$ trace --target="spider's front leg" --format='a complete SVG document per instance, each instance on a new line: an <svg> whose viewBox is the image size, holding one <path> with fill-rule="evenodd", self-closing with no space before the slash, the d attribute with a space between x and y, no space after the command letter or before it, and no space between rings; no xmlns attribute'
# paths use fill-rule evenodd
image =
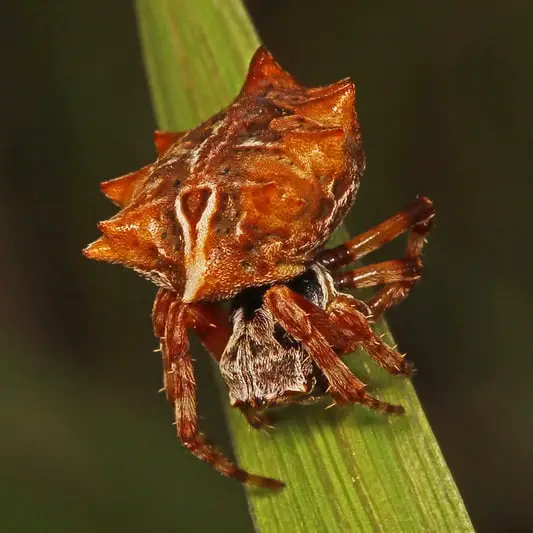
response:
<svg viewBox="0 0 533 533"><path fill-rule="evenodd" d="M199 303L188 306L188 320L192 328L204 347L218 364L230 337L230 327L227 313L220 305L213 303ZM155 302L152 315L155 335L162 339L165 335L165 325L167 318L169 306L175 298L175 294L170 291L162 290L158 292ZM256 429L267 427L272 427L272 418L250 407L240 406L239 408L249 424ZM163 377L166 381L166 371Z"/></svg>
<svg viewBox="0 0 533 533"><path fill-rule="evenodd" d="M168 400L173 404L178 435L186 448L197 457L206 462L222 474L248 484L261 487L277 489L283 487L283 483L277 480L251 474L241 469L209 443L199 429L198 420L195 376L187 336L187 328L193 328L210 351L219 354L227 333L213 321L222 318L212 304L183 304L175 293L161 288L156 297L152 315L155 335L160 338L163 361L164 383Z"/></svg>
<svg viewBox="0 0 533 533"><path fill-rule="evenodd" d="M381 290L366 303L375 321L388 308L401 302L406 298L416 282L421 277L422 269L421 254L435 214L432 201L420 195L410 206L380 224L357 236L350 241L335 248L321 252L317 260L331 271L333 271L353 263L404 233L408 231L405 258L366 266L350 271L336 274L334 278L338 288L360 288L386 284Z"/></svg>
<svg viewBox="0 0 533 533"><path fill-rule="evenodd" d="M197 303L189 305L188 310L189 327L192 328L204 347L218 364L230 338L231 328L228 318L228 313L218 303L198 302ZM258 410L248 406L239 406L238 408L245 417L248 423L255 429L261 429L267 427L272 428L272 418L266 415Z"/></svg>
<svg viewBox="0 0 533 533"><path fill-rule="evenodd" d="M334 347L345 352L348 345L354 345L353 332L349 332L340 327L325 311L291 289L284 285L276 285L265 293L264 302L276 318L277 322L293 337L305 345L313 361L325 376L329 383L328 393L339 403L361 403L372 409L389 414L400 414L404 412L403 407L379 401L367 392L364 385L349 369L336 353Z"/></svg>

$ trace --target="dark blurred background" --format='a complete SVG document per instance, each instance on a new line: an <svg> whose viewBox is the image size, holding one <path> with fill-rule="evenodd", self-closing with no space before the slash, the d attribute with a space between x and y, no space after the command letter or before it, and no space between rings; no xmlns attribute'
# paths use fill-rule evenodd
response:
<svg viewBox="0 0 533 533"><path fill-rule="evenodd" d="M0 20L3 35L0 212L1 345L0 374L0 532L91 532L252 531L241 490L187 455L175 441L170 410L158 390L162 379L148 315L155 288L123 269L84 261L79 250L98 235L94 224L115 210L99 193L98 182L137 168L153 159L152 134L155 124L141 59L133 7L127 0L22 1L10 3ZM248 6L262 39L284 66L305 84L323 84L349 75L357 82L359 111L369 165L349 223L352 231L363 229L393 214L420 192L433 198L439 214L425 257L427 276L410 299L388 316L398 341L419 369L414 382L478 532L533 532L532 482L533 478L533 363L530 334L533 296L531 235L533 86L533 3L525 1L351 2L249 1ZM199 361L206 424L223 440L224 430L207 361Z"/></svg>

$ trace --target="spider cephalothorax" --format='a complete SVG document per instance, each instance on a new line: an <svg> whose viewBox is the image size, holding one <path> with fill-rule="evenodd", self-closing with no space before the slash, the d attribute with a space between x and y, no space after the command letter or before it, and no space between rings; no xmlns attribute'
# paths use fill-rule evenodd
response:
<svg viewBox="0 0 533 533"><path fill-rule="evenodd" d="M240 408L254 426L262 424L259 408L311 399L328 393L337 403L358 402L387 413L400 412L401 408L375 400L342 361L341 356L361 346L391 374L408 374L409 368L401 355L374 335L370 325L386 308L403 300L421 274L420 254L434 214L431 202L421 196L405 210L340 247L324 251L324 244L352 205L364 167L364 157L355 108L355 87L349 79L321 88L304 88L279 66L263 47L256 52L240 94L227 108L193 130L179 133L156 133L157 160L140 170L101 184L104 194L122 208L113 218L98 224L103 236L83 250L88 258L120 263L138 272L160 286L151 315L163 356L165 390L174 407L179 437L188 449L226 475L256 485L275 488L283 485L279 481L245 473L207 442L198 427L195 380L186 332L191 327L218 363L229 390L231 404ZM340 273L336 272L409 229L406 257ZM338 290L381 285L385 286L366 303ZM232 299L230 317L219 302Z"/></svg>

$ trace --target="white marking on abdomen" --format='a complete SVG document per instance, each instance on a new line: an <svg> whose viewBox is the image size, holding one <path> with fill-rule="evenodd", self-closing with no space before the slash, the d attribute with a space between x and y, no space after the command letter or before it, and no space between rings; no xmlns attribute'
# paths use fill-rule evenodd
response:
<svg viewBox="0 0 533 533"><path fill-rule="evenodd" d="M182 190L176 200L175 207L177 221L181 227L184 240L184 244L185 252L184 256L186 277L183 298L184 303L194 301L196 295L204 283L204 275L207 268L206 245L210 229L210 223L216 211L218 200L218 196L215 185L204 185L200 188L210 190L210 195L208 201L202 214L195 228L191 227L189 220L185 214L183 209L182 200L183 196L191 191L191 189Z"/></svg>

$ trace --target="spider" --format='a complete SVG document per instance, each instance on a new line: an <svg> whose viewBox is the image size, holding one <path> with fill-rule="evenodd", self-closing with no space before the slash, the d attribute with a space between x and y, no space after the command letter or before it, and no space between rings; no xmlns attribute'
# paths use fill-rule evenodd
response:
<svg viewBox="0 0 533 533"><path fill-rule="evenodd" d="M217 362L228 389L231 406L238 407L254 428L266 424L265 409L294 402L306 403L328 394L337 404L358 403L387 414L403 413L403 408L374 399L342 360L342 356L361 347L390 374L409 375L411 368L403 356L374 333L370 325L388 308L402 301L422 275L420 256L435 213L431 201L421 196L401 212L337 248L325 249L325 243L352 206L366 162L355 107L355 86L349 79L320 88L305 88L284 71L263 46L253 56L242 91L228 107L191 131L154 134L158 160L142 169L101 184L102 192L121 208L115 216L98 224L103 235L83 251L88 258L123 264L154 282L159 287L152 311L153 328L162 352L164 390L174 408L178 436L187 449L224 475L254 486L282 488L283 482L244 471L209 443L199 428L195 376L186 331L192 330ZM353 263L405 232L409 233L404 258L354 268ZM365 302L343 291L378 286L383 287Z"/></svg>

